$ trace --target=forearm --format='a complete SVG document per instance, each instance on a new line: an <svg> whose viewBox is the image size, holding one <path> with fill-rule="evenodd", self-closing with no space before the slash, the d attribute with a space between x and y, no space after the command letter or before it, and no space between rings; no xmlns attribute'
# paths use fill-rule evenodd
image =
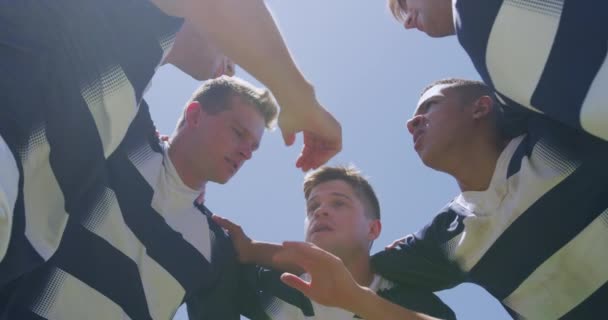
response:
<svg viewBox="0 0 608 320"><path fill-rule="evenodd" d="M247 262L248 263L254 264L270 268L275 270L287 272L299 275L304 272L299 266L291 264L283 263L278 263L273 261L273 256L277 253L282 250L282 245L273 243L262 242L254 241L251 247L251 251L248 255Z"/></svg>
<svg viewBox="0 0 608 320"><path fill-rule="evenodd" d="M368 288L362 287L353 293L352 299L349 299L350 305L345 308L353 312L364 319L369 320L401 320L420 319L426 320L435 319L437 318L415 312L393 303L377 295L375 292Z"/></svg>
<svg viewBox="0 0 608 320"><path fill-rule="evenodd" d="M183 0L170 4L171 8L167 9L167 0L153 0L156 4L167 12L183 16L197 29L208 34L210 39L225 54L271 89L276 96L289 96L295 93L302 98L314 98L314 92L312 87L305 79L293 61L274 21L263 0ZM289 107L287 104L281 107Z"/></svg>

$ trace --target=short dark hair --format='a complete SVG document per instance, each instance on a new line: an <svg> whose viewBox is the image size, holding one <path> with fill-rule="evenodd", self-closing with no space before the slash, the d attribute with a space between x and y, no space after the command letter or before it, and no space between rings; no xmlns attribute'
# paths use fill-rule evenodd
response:
<svg viewBox="0 0 608 320"><path fill-rule="evenodd" d="M492 100L492 114L498 138L502 140L507 140L522 134L526 132L527 128L527 122L529 118L529 113L512 112L510 108L506 113L504 106L497 100L495 91L483 82L479 81L457 78L445 78L433 82L425 87L420 94L422 96L425 92L434 87L440 85L447 85L449 89L454 90L460 98L463 104L468 104L473 102L483 96L489 96Z"/></svg>
<svg viewBox="0 0 608 320"><path fill-rule="evenodd" d="M313 188L324 182L337 180L344 181L352 187L359 199L363 202L366 207L366 215L372 219L380 219L380 207L379 202L373 189L367 179L361 175L361 173L355 166L325 166L306 175L304 181L303 188L305 199L308 199Z"/></svg>
<svg viewBox="0 0 608 320"><path fill-rule="evenodd" d="M427 91L433 87L440 85L448 85L452 89L458 89L457 92L464 101L462 102L472 102L482 96L491 96L495 101L494 95L494 91L484 83L480 81L463 79L457 78L445 78L433 82L425 87L422 91L420 95L421 97Z"/></svg>

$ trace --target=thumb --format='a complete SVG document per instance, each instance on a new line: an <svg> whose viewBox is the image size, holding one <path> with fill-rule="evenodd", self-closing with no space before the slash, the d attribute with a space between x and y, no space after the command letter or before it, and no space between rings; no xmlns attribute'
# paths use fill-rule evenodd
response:
<svg viewBox="0 0 608 320"><path fill-rule="evenodd" d="M295 275L290 273L283 273L280 278L282 282L291 287L303 293L303 294L308 296L309 289L309 285L307 282Z"/></svg>
<svg viewBox="0 0 608 320"><path fill-rule="evenodd" d="M284 130L286 129L281 128L282 135L284 142L286 146L290 146L294 144L296 137L295 132Z"/></svg>

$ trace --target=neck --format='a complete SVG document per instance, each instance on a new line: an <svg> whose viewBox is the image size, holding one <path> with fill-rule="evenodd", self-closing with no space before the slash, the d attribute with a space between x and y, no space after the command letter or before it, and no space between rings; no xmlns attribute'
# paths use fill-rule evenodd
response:
<svg viewBox="0 0 608 320"><path fill-rule="evenodd" d="M190 188L195 190L199 190L204 187L207 180L203 178L194 170L188 169L195 167L189 164L189 159L182 155L187 154L187 148L184 148L177 137L176 137L169 142L168 155L180 178L183 183Z"/></svg>
<svg viewBox="0 0 608 320"><path fill-rule="evenodd" d="M461 192L472 191L486 191L490 185L500 155L506 146L507 142L497 145L495 140L481 140L472 142L466 147L460 149L464 152L458 152L463 157L453 162L453 169L445 170L456 179Z"/></svg>
<svg viewBox="0 0 608 320"><path fill-rule="evenodd" d="M344 257L340 257L347 268L357 283L362 286L368 286L372 283L374 275L371 268L370 258L368 253L363 254L355 256L348 258Z"/></svg>

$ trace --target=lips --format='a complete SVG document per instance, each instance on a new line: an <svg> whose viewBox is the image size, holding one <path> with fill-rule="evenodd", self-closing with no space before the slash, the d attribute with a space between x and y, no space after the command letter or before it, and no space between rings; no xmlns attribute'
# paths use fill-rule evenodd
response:
<svg viewBox="0 0 608 320"><path fill-rule="evenodd" d="M310 233L313 234L319 232L333 231L333 229L329 224L323 223L316 223L311 229Z"/></svg>
<svg viewBox="0 0 608 320"><path fill-rule="evenodd" d="M414 148L416 149L418 148L420 143L421 143L421 138L424 134L424 132L420 131L416 131L415 133L414 131L413 138Z"/></svg>
<svg viewBox="0 0 608 320"><path fill-rule="evenodd" d="M225 157L225 161L236 171L238 168L238 164L229 158L227 157Z"/></svg>

